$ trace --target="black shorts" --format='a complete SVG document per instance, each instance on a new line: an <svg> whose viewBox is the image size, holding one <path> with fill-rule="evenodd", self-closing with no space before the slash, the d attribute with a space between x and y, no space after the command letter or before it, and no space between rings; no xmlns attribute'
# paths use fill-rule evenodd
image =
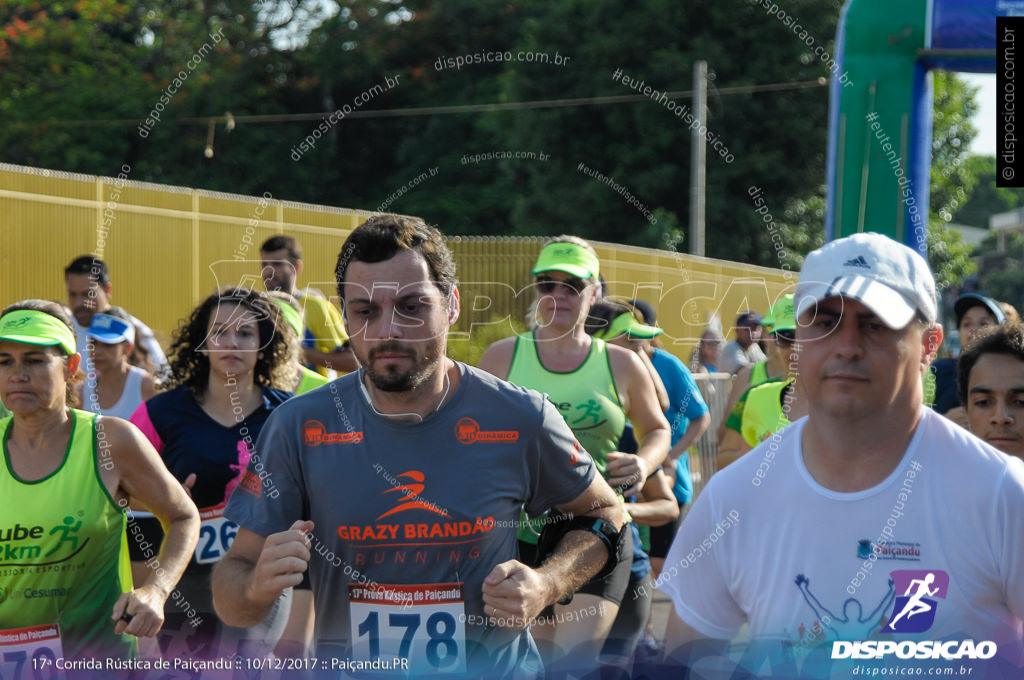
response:
<svg viewBox="0 0 1024 680"><path fill-rule="evenodd" d="M676 535L682 522L683 514L683 504L680 504L680 513L677 519L667 524L656 527L651 527L650 532L650 545L649 556L653 558L665 558Z"/></svg>
<svg viewBox="0 0 1024 680"><path fill-rule="evenodd" d="M620 606L628 589L633 557L633 550L632 539L623 542L622 554L614 569L608 576L596 581L592 580L580 587L576 592L586 594L594 595ZM536 567L537 545L519 541L520 560L525 564ZM548 607L541 613L541 618L553 616L553 607Z"/></svg>

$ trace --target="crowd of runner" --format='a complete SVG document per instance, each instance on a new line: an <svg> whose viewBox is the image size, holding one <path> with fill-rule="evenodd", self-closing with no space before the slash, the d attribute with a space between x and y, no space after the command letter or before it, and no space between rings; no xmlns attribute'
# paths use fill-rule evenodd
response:
<svg viewBox="0 0 1024 680"><path fill-rule="evenodd" d="M475 367L447 358L447 332L462 312L454 259L439 231L414 218L378 214L338 245L336 306L323 292L298 288L303 253L297 239L276 235L261 246L263 290L234 287L215 291L183 315L166 352L144 322L112 304L113 286L106 263L86 254L64 269L68 302L17 301L0 312L0 429L4 460L0 473L0 677L18 677L27 662L39 678L55 673L160 678L168 660L188 678L260 673L251 660L294 660L276 667L294 676L630 677L727 660L727 671L825 678L836 670L832 642L888 639L992 641L977 657L989 667L1024 673L1024 331L1001 304L972 292L954 304L962 356L934 360L942 343L933 278L920 255L875 233L837 240L810 254L796 289L765 310L740 314L729 346L716 325L706 329L688 365L660 347L656 312L648 302L608 297L597 252L580 237L556 236L538 252L527 332L492 344ZM689 451L708 429L719 445L718 472L695 500ZM716 431L695 373L733 374L727 410ZM673 600L668 631L657 630L651 612L655 588Z"/></svg>

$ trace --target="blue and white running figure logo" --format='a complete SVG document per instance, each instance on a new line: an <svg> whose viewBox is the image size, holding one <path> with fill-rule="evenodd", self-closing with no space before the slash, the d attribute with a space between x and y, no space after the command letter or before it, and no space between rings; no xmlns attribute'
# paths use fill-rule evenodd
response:
<svg viewBox="0 0 1024 680"><path fill-rule="evenodd" d="M904 594L896 597L890 620L883 630L892 633L920 633L929 629L934 623L937 606L936 598L946 599L949 583L949 574L940 570L898 570L891 573L897 591Z"/></svg>

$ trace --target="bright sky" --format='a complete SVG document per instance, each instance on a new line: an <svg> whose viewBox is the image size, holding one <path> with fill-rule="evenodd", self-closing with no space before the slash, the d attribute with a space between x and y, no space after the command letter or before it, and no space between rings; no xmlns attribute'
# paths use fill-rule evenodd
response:
<svg viewBox="0 0 1024 680"><path fill-rule="evenodd" d="M978 112L973 121L978 132L970 148L972 153L977 154L995 156L996 138L996 74L982 74L962 73L958 74L971 85L980 88L976 99L979 105Z"/></svg>

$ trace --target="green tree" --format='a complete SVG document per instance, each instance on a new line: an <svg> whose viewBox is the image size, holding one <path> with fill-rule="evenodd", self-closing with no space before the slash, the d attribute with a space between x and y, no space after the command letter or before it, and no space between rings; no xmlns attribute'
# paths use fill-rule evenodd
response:
<svg viewBox="0 0 1024 680"><path fill-rule="evenodd" d="M981 228L988 228L990 215L1012 210L1024 203L1024 190L996 186L996 161L994 156L971 156L966 159L965 166L966 172L975 178L974 189L965 203L959 206L959 210L954 213L954 222Z"/></svg>
<svg viewBox="0 0 1024 680"><path fill-rule="evenodd" d="M975 250L975 256L984 262L979 279L979 288L987 295L995 299L1008 302L1019 309L1024 305L1024 236L1018 232L1008 232L1003 235L1003 250L999 249L999 235L994 233L987 235Z"/></svg>
<svg viewBox="0 0 1024 680"><path fill-rule="evenodd" d="M694 60L705 59L715 78L709 90L709 129L727 148L733 162L726 162L709 145L706 177L707 253L712 256L773 266L779 265L760 218L746 194L754 183L762 188L769 201L780 207L822 181L826 143L827 91L826 87L734 95L719 93L717 87L808 81L828 75L819 60L807 58L812 50L776 18L750 3L684 3L656 0L645 4L645 11L623 11L622 3L611 0L573 0L549 5L548 13L527 20L520 49L558 51L573 58L565 67L533 70L518 67L503 74L505 96L511 100L589 97L638 93L611 76L618 71L659 91L690 90ZM671 225L651 225L637 209L615 191L577 169L580 163L613 179L653 212L673 215L674 224L688 225L690 133L686 121L657 101L645 100L633 103L539 110L516 116L506 130L510 148L543 148L553 155L551 163L523 166L511 218L517 233L565 232L565 225L592 238L663 247L676 242L685 249L689 236L673 237ZM786 7L818 41L829 46L839 13L830 3L797 1ZM752 59L738 45L757 45L757 59ZM678 99L677 104L691 107L690 99Z"/></svg>
<svg viewBox="0 0 1024 680"><path fill-rule="evenodd" d="M244 193L303 184L315 170L303 167L287 173L287 145L279 132L267 126L239 125L230 136L219 126L211 159L204 155L207 139L206 117L231 111L235 115L288 112L296 88L291 53L277 50L268 35L269 29L286 30L289 23L280 8L319 4L311 0L296 3L276 0L255 5L247 0L228 0L200 5L184 0L119 3L109 0L84 0L74 3L0 2L0 91L0 142L4 161L102 175L113 175L125 162L132 167L130 178ZM266 161L265 148L283 147L274 163ZM135 121L148 119L153 123L140 131ZM180 120L191 117L202 118L198 123Z"/></svg>
<svg viewBox="0 0 1024 680"><path fill-rule="evenodd" d="M930 211L933 217L949 223L957 207L965 204L976 183L976 176L968 170L969 147L977 132L971 121L978 108L976 100L978 89L969 85L955 73L944 71L934 71L933 89L934 93L930 183Z"/></svg>

